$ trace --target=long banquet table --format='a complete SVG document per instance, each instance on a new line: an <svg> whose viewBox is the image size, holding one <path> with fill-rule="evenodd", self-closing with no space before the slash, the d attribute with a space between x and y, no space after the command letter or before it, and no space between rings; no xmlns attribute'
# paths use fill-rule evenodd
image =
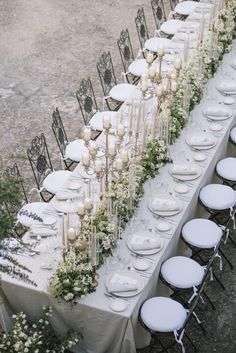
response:
<svg viewBox="0 0 236 353"><path fill-rule="evenodd" d="M235 122L235 113L231 118L221 122L223 129L217 133L213 133L217 139L217 143L215 147L206 151L207 161L197 163L201 168L201 175L190 183L190 192L184 197L180 197L183 207L182 211L175 216L170 217L172 227L170 231L160 234L164 242L163 250L151 257L155 262L149 270L151 273L150 277L142 277L144 282L144 288L141 293L129 299L129 306L124 312L118 313L111 310L109 306L111 299L104 295L107 272L106 266L102 266L98 271L100 277L98 286L95 292L79 299L76 306L63 302L59 302L47 293L47 282L53 271L40 269L45 254L41 254L36 257L19 257L20 261L33 271L31 277L37 284L36 288L3 275L2 280L2 289L14 311L23 311L31 317L36 317L41 313L43 305L51 305L54 309L53 325L57 332L63 333L69 328L83 333L84 340L74 348L74 352L87 353L135 353L137 347L141 348L147 344L150 338L138 322L138 310L145 299L158 295L168 295L167 289L158 280L160 267L164 260L174 255L182 253L186 250L179 240L181 228L186 221L198 215L202 210L198 206L198 195L201 188L212 180L216 162L226 155L227 151L229 132ZM222 97L215 87L217 82L228 76L235 80L236 73L230 65L236 50L236 41L234 41L232 51L225 55L223 61L214 78L209 81L204 90L204 95L202 100L192 113L193 120L199 123L199 128L209 131L209 124L202 113L202 109L209 105L209 101L220 102ZM157 221L147 207L147 203L152 194L149 181L145 185L145 192L136 215L137 219L145 219L151 227L155 227ZM168 192L171 192L176 184L169 172L170 163L161 168L152 185L163 183L168 184ZM185 142L186 137L193 127L188 124L174 145L175 151L185 151L186 156L191 159L194 153ZM123 235L123 240L121 248L122 255L133 261L129 250L126 245L127 229ZM230 106L231 109L236 109L236 106ZM77 169L73 172L77 174Z"/></svg>

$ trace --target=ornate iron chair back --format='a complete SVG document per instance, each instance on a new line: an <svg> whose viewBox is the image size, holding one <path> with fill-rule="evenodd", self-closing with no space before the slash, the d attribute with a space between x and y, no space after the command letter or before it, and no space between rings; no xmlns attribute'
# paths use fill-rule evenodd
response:
<svg viewBox="0 0 236 353"><path fill-rule="evenodd" d="M159 29L161 25L165 20L166 22L166 17L165 10L163 2L163 0L151 0L151 4L152 10L156 25L156 28Z"/></svg>
<svg viewBox="0 0 236 353"><path fill-rule="evenodd" d="M121 31L119 39L117 41L118 46L124 69L124 72L128 72L129 65L134 61L134 56L131 42L129 34L128 29Z"/></svg>
<svg viewBox="0 0 236 353"><path fill-rule="evenodd" d="M52 118L52 129L58 145L61 155L63 158L65 155L66 146L68 142L68 141L65 129L64 130L64 126L62 122L58 108L57 108L53 111Z"/></svg>
<svg viewBox="0 0 236 353"><path fill-rule="evenodd" d="M36 136L32 141L30 148L27 149L27 153L30 164L33 172L38 189L40 189L42 183L48 173L48 170L53 171L53 169L51 161L46 142L44 134L42 132L41 136Z"/></svg>
<svg viewBox="0 0 236 353"><path fill-rule="evenodd" d="M137 14L137 15L135 18L135 22L137 30L140 43L141 47L142 50L144 47L145 42L149 39L149 36L146 21L145 17L144 10L143 8L139 8Z"/></svg>
<svg viewBox="0 0 236 353"><path fill-rule="evenodd" d="M175 7L178 3L180 1L176 0L169 0L170 6L172 11L173 11Z"/></svg>
<svg viewBox="0 0 236 353"><path fill-rule="evenodd" d="M112 88L117 84L117 82L115 74L111 56L110 52L108 51L109 52L104 52L101 56L97 64L97 67L103 91L105 97L109 96L109 93Z"/></svg>
<svg viewBox="0 0 236 353"><path fill-rule="evenodd" d="M93 116L98 110L98 108L93 89L91 80L92 79L88 78L87 79L83 79L80 83L80 88L76 91L76 95L80 108L83 118L85 125L88 125L89 122Z"/></svg>

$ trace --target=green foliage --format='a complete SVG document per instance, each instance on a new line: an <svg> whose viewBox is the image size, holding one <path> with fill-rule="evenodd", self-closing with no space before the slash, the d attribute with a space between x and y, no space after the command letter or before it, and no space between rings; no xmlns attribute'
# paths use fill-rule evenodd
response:
<svg viewBox="0 0 236 353"><path fill-rule="evenodd" d="M31 281L27 273L31 272L26 267L21 265L14 257L14 254L16 254L25 247L19 238L18 241L18 245L9 251L9 247L6 239L17 237L16 229L17 211L21 208L22 202L22 195L21 182L20 178L3 178L1 175L0 180L0 258L4 261L1 261L0 266L0 272L5 273L12 277L29 283L35 286L35 283Z"/></svg>
<svg viewBox="0 0 236 353"><path fill-rule="evenodd" d="M19 178L12 178L8 179L6 178L0 177L0 240L14 236L14 230L16 221L17 211L21 208L22 200L22 196L20 180Z"/></svg>

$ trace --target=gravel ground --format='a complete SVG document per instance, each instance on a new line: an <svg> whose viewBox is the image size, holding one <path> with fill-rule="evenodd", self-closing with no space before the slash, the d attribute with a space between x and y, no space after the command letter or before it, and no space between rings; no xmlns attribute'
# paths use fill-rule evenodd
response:
<svg viewBox="0 0 236 353"><path fill-rule="evenodd" d="M34 136L44 131L47 140L55 169L60 167L57 145L51 131L51 117L53 108L58 106L70 141L79 136L82 119L75 96L75 92L83 78L90 76L93 82L96 96L101 97L102 93L96 67L96 63L101 53L105 50L111 51L117 79L120 83L122 69L120 55L116 44L121 30L129 28L134 53L138 52L139 44L134 21L137 11L140 6L144 7L150 35L154 33L154 20L151 9L150 1L134 0L42 0L20 0L16 1L0 0L0 46L1 50L0 73L0 109L1 113L0 136L0 155L3 161L3 167L16 161L20 164L21 172L31 186L33 182L32 173L26 155L26 150ZM167 8L170 1L166 0Z"/></svg>

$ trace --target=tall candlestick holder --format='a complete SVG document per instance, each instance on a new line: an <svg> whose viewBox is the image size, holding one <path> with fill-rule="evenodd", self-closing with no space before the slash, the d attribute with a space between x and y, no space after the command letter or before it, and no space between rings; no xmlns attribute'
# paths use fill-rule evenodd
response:
<svg viewBox="0 0 236 353"><path fill-rule="evenodd" d="M164 55L164 51L159 51L158 54L159 68L159 77L161 80L162 74L162 63Z"/></svg>
<svg viewBox="0 0 236 353"><path fill-rule="evenodd" d="M92 287L95 288L98 286L98 282L97 280L99 277L97 273L96 273L98 261L98 251L97 247L99 246L99 239L97 239L96 228L94 227L96 226L92 227L92 232L90 240L90 252L92 271Z"/></svg>
<svg viewBox="0 0 236 353"><path fill-rule="evenodd" d="M109 189L109 149L108 151L109 145L108 147L109 141L109 133L110 127L104 129L105 139L105 192L108 193Z"/></svg>

